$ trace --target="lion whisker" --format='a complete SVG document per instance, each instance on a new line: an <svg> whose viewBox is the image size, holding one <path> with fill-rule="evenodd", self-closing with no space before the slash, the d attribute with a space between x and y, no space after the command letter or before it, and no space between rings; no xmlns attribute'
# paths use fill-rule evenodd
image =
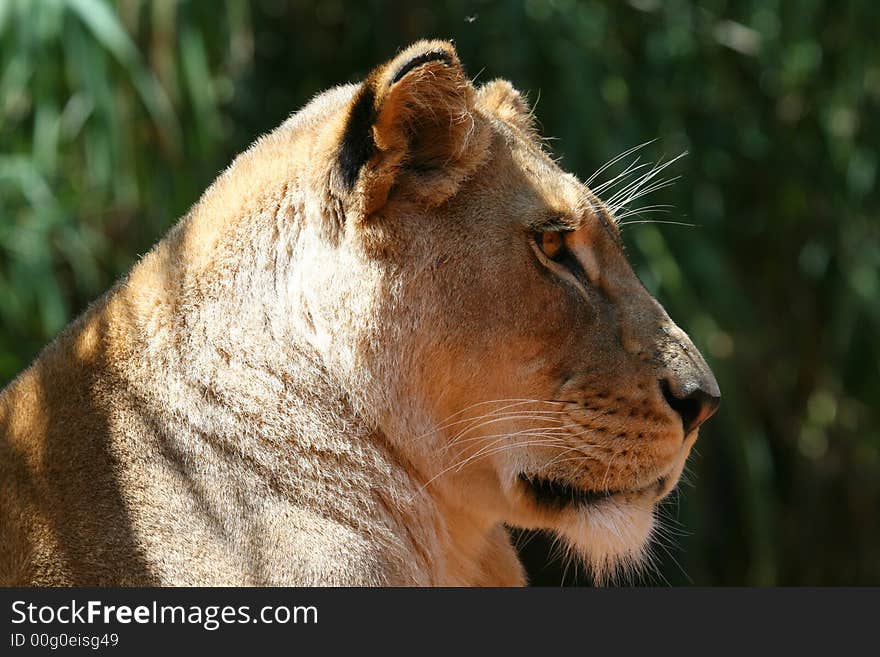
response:
<svg viewBox="0 0 880 657"><path fill-rule="evenodd" d="M453 470L460 472L462 468L477 458L482 458L489 455L513 449L535 446L547 445L550 446L558 445L559 441L529 441L525 443L517 443L509 445L505 445L488 451L482 451L445 468L432 477L419 488L419 492L423 491L432 483L441 476ZM503 440L502 436L495 444Z"/></svg>
<svg viewBox="0 0 880 657"><path fill-rule="evenodd" d="M597 195L606 190L612 188L623 179L646 167L652 166L652 163L648 162L639 164L640 158L636 157L623 171L607 181L591 189L592 192Z"/></svg>
<svg viewBox="0 0 880 657"><path fill-rule="evenodd" d="M492 448L487 447L468 457L457 466L457 470L460 472L462 468L473 460L488 455L516 449L539 446L561 446L565 445L564 441L557 439L541 439L539 440L532 440L524 442L517 442Z"/></svg>
<svg viewBox="0 0 880 657"><path fill-rule="evenodd" d="M485 427L489 425L501 422L506 422L523 419L523 420L532 419L543 419L548 420L553 418L547 418L540 416L536 417L523 414L524 415L504 416L500 417L492 416L485 416L482 420L477 423L467 427L450 439L451 443L459 440L464 436L472 432ZM564 420L557 420L560 424Z"/></svg>
<svg viewBox="0 0 880 657"><path fill-rule="evenodd" d="M652 169L617 192L604 203L615 213L628 205L641 196L671 184L681 176L649 185L647 184L663 171L680 159L686 156L689 152L685 151L679 155L664 162L658 161Z"/></svg>
<svg viewBox="0 0 880 657"><path fill-rule="evenodd" d="M497 399L485 400L479 402L475 402L452 413L442 420L441 424L476 407L492 404L509 404L504 408L527 403L561 403L554 400L546 400L530 398L501 398Z"/></svg>
<svg viewBox="0 0 880 657"><path fill-rule="evenodd" d="M609 490L607 486L607 479L611 469L614 460L621 450L619 450L614 452L609 460L603 479L601 486L601 490L607 491Z"/></svg>
<svg viewBox="0 0 880 657"><path fill-rule="evenodd" d="M626 150L608 161L599 168L589 177L585 183L587 187L604 171L618 162L622 159L635 152L658 140L656 139L649 140Z"/></svg>
<svg viewBox="0 0 880 657"><path fill-rule="evenodd" d="M530 432L535 432L562 437L576 437L584 433L572 433L571 429L581 428L584 426L579 423L571 423L571 424L552 426L554 427L528 427L512 432L508 432L503 435L529 435ZM484 440L487 436L474 436L466 438L462 437L458 437L451 439L449 444L442 449L445 450L455 445L477 441ZM486 422L475 428L480 428L490 423ZM524 419L543 419L541 418L526 418ZM519 417L512 419L522 419Z"/></svg>
<svg viewBox="0 0 880 657"><path fill-rule="evenodd" d="M551 429L530 427L517 431L508 431L500 433L491 434L487 436L473 436L469 438L462 438L445 446L441 451L442 453L454 447L461 446L462 444L476 442L482 440L486 440L500 436L505 436L509 437L516 436L541 436L560 439L573 435L568 432L558 432L556 428Z"/></svg>
<svg viewBox="0 0 880 657"><path fill-rule="evenodd" d="M665 203L659 203L640 207L627 209L624 213L617 215L617 219L619 220L631 213L647 210L660 209L669 211L675 207L673 204Z"/></svg>
<svg viewBox="0 0 880 657"><path fill-rule="evenodd" d="M422 439L437 432L459 424L476 421L481 418L488 417L514 407L532 403L537 404L565 404L569 402L550 400L528 399L524 398L520 399L513 398L509 399L489 400L472 404L448 416L434 428L414 438L416 440ZM472 418L466 418L452 422L449 422L452 418L476 407L488 404L496 404L502 403L506 405L494 411ZM534 412L546 412L548 413L557 412L561 413L565 411L553 411L549 409L545 409Z"/></svg>
<svg viewBox="0 0 880 657"><path fill-rule="evenodd" d="M671 186L681 178L681 176L676 176L671 178L661 180L656 183L621 201L616 205L614 207L612 211L616 212L627 207L628 205L645 196L654 192Z"/></svg>

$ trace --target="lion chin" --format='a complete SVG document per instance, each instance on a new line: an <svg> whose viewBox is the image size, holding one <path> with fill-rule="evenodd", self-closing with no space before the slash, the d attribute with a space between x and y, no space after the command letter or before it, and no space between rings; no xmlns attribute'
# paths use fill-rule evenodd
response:
<svg viewBox="0 0 880 657"><path fill-rule="evenodd" d="M628 575L641 569L645 561L647 550L655 525L653 506L649 504L620 500L612 497L602 502L564 514L557 531L571 547L574 553L580 557L597 584L613 583L618 575Z"/></svg>
<svg viewBox="0 0 880 657"><path fill-rule="evenodd" d="M563 546L563 556L567 563L576 560L597 584L607 584L634 575L642 569L647 557L647 552L655 527L655 507L666 484L665 479L660 479L643 489L631 491L587 490L556 480L522 474L517 477L518 505L527 510L518 524L550 530Z"/></svg>
<svg viewBox="0 0 880 657"><path fill-rule="evenodd" d="M548 474L539 468L535 471L518 463L509 464L508 476L512 481L508 494L522 513L516 522L521 526L549 531L556 536L567 569L573 563L580 565L597 585L606 585L624 581L633 581L650 563L650 546L658 529L657 506L676 488L696 434L676 438L681 444L679 451L671 458L671 464L661 468L661 474L617 482L609 486L607 480L600 486L576 470Z"/></svg>

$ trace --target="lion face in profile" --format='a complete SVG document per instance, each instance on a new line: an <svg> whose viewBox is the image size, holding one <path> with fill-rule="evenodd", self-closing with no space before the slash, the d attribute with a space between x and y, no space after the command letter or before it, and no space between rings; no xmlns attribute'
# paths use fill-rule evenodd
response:
<svg viewBox="0 0 880 657"><path fill-rule="evenodd" d="M307 249L314 264L304 299L315 339L383 430L418 473L423 486L449 512L451 532L500 521L516 527L549 529L567 541L602 580L618 566L638 562L653 531L655 507L676 485L701 423L715 411L720 397L718 385L697 348L640 283L626 259L614 213L583 182L560 169L542 148L525 101L506 81L493 81L476 89L464 75L454 50L446 42L421 42L378 69L328 121L314 155L327 164L316 178L324 220L314 225Z"/></svg>
<svg viewBox="0 0 880 657"><path fill-rule="evenodd" d="M719 404L719 387L695 346L640 284L626 260L612 207L544 153L525 100L504 80L474 87L448 42L419 42L376 70L364 82L327 91L236 159L186 215L119 283L69 326L0 397L0 583L76 584L520 585L525 579L504 525L549 530L563 538L602 581L622 565L638 563L653 529L655 505L675 486L701 424Z"/></svg>

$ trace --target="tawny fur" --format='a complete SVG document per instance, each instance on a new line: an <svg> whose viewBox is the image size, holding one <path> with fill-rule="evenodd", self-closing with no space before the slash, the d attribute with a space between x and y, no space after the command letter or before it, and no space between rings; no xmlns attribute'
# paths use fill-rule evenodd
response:
<svg viewBox="0 0 880 657"><path fill-rule="evenodd" d="M0 396L0 584L89 585L518 585L526 580L504 524L554 530L578 550L599 577L626 559L638 559L650 534L654 504L674 486L693 441L656 389L657 378L686 379L708 371L697 350L635 279L599 202L578 180L560 170L538 145L527 105L509 83L498 80L475 90L446 42L419 42L373 72L365 83L328 90L234 161L175 228L116 285L56 338ZM544 473L593 489L632 490L587 510L541 508L522 486L519 473ZM528 223L549 214L565 215L581 223L567 238L589 281L555 269L532 248ZM355 120L352 109L366 92L372 93L369 155L350 186L339 163L342 136ZM395 73L422 53L446 55L424 61L394 82Z"/></svg>

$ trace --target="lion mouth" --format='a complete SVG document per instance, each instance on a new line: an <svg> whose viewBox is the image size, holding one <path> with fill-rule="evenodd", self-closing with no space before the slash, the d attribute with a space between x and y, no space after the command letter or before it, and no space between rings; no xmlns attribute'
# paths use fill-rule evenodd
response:
<svg viewBox="0 0 880 657"><path fill-rule="evenodd" d="M651 484L645 487L637 489L615 489L593 490L581 488L559 480L521 473L519 478L536 502L541 506L558 509L570 506L584 507L596 505L611 498L627 495L637 495L647 493L652 491L657 492L663 489L665 482L665 477L661 477Z"/></svg>

